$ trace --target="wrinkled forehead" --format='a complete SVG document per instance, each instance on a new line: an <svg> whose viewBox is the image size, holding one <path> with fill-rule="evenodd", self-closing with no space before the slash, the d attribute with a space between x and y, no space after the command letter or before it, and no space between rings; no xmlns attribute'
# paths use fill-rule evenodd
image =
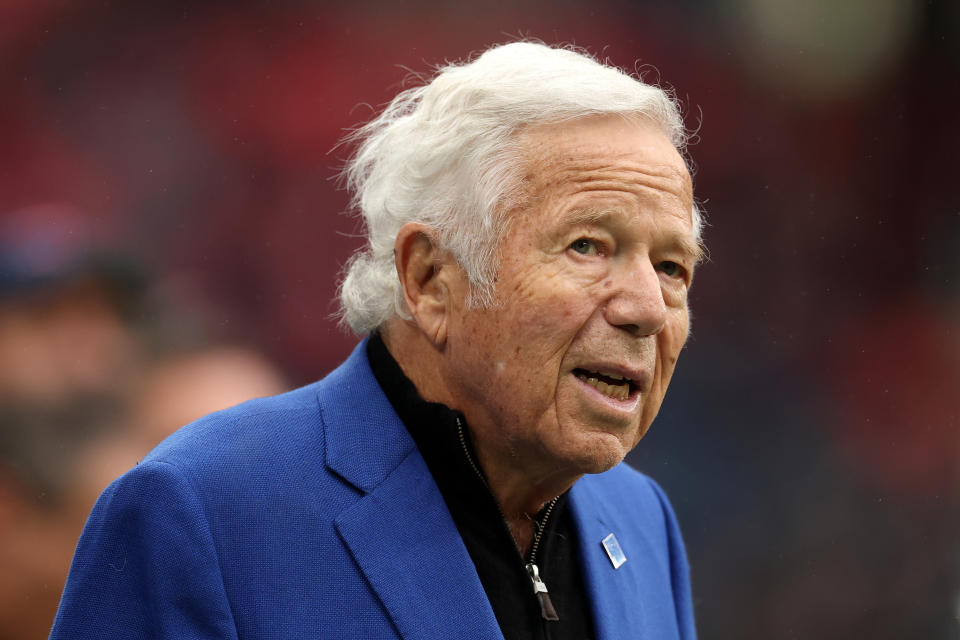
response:
<svg viewBox="0 0 960 640"><path fill-rule="evenodd" d="M524 169L524 179L530 196L565 185L576 187L577 182L630 175L638 184L674 195L688 207L692 207L692 181L685 162L661 126L649 119L615 114L588 117L564 122L528 127L517 134Z"/></svg>

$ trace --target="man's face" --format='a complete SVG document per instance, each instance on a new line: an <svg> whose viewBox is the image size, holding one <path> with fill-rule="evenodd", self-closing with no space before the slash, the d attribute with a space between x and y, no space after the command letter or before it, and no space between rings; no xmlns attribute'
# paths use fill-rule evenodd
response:
<svg viewBox="0 0 960 640"><path fill-rule="evenodd" d="M689 329L687 295L698 253L691 217L692 185L685 164L666 136L652 124L606 116L529 129L520 136L526 156L528 200L511 215L511 224L499 247L501 260L493 306L483 310L465 308L466 279L458 279L448 329L444 377L477 437L521 468L545 479L555 474L601 472L619 463L644 435L658 411Z"/></svg>

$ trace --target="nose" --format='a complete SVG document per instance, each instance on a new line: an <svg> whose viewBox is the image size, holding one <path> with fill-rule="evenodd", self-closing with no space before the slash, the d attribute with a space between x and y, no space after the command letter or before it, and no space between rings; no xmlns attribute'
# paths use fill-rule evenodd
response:
<svg viewBox="0 0 960 640"><path fill-rule="evenodd" d="M604 316L608 323L638 336L657 335L664 327L667 312L659 275L647 258L633 263L614 278L613 293L604 308Z"/></svg>

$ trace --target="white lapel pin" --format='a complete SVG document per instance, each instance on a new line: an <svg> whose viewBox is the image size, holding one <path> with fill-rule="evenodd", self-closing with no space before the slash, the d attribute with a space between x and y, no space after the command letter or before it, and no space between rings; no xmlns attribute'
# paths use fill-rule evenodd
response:
<svg viewBox="0 0 960 640"><path fill-rule="evenodd" d="M608 557L614 569L619 569L627 560L627 559L615 535L611 532L601 542Z"/></svg>

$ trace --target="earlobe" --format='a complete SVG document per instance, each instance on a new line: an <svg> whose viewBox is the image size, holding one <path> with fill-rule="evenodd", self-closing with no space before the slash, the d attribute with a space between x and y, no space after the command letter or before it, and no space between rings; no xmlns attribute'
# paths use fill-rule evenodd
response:
<svg viewBox="0 0 960 640"><path fill-rule="evenodd" d="M453 262L448 252L440 249L435 240L432 229L419 223L408 223L401 228L394 245L395 263L407 307L414 322L436 348L441 348L446 340L450 294L444 270L449 268Z"/></svg>

